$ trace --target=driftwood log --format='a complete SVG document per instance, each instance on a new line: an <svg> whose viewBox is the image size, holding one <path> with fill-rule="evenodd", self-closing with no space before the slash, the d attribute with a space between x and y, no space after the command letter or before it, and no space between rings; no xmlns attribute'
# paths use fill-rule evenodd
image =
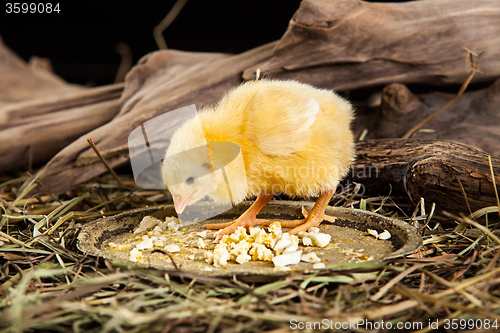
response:
<svg viewBox="0 0 500 333"><path fill-rule="evenodd" d="M500 157L500 114L499 110L500 98L500 78L487 88L465 93L453 104L426 123L422 129L431 130L431 133L416 133L414 137L422 139L434 139L451 140L470 145L484 150L496 157ZM371 113L358 123L358 130L365 127L369 130L367 138L396 138L400 137L421 120L435 111L452 99L454 95L447 93L414 94L403 84L391 84L384 88L382 95L382 102L377 112Z"/></svg>
<svg viewBox="0 0 500 333"><path fill-rule="evenodd" d="M2 158L0 162L2 170L13 170L17 168L28 168L32 165L44 163L81 136L98 127L109 122L120 110L119 96L124 85L118 84L79 92L72 92L62 96L57 95L9 105L0 109L0 154Z"/></svg>
<svg viewBox="0 0 500 333"><path fill-rule="evenodd" d="M401 3L372 3L356 0L304 0L292 18L285 34L278 42L272 58L247 69L242 77L252 80L258 67L262 75L297 80L337 90L355 89L361 87L393 83L461 84L468 74L465 60L467 53L464 47L476 53L485 52L481 59L481 74L474 77L474 81L496 80L500 75L500 3L496 0L480 0L472 2L465 0L412 1Z"/></svg>
<svg viewBox="0 0 500 333"><path fill-rule="evenodd" d="M489 154L483 151L470 146L449 141L408 139L385 139L381 140L370 140L358 142L356 146L357 159L348 180L363 184L366 193L376 194L387 193L385 194L407 195L416 203L423 197L428 204L435 202L438 210L469 213L467 204L474 211L484 207L497 205L488 158ZM500 159L491 156L496 185L500 185Z"/></svg>
<svg viewBox="0 0 500 333"><path fill-rule="evenodd" d="M21 59L6 47L0 42L0 172L18 169L28 169L32 165L45 163L65 147L82 135L110 121L120 110L119 98L123 88L123 84L91 89L69 84L65 82L54 74L40 66L29 66Z"/></svg>

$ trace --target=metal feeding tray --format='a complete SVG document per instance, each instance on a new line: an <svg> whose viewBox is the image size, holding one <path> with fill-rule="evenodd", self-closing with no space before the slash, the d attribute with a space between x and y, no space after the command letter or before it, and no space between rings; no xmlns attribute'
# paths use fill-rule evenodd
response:
<svg viewBox="0 0 500 333"><path fill-rule="evenodd" d="M320 232L330 234L332 238L329 245L324 248L299 246L303 253L315 252L327 268L341 270L344 266L353 269L352 265L338 265L347 263L370 262L379 263L384 260L402 256L415 252L422 246L422 241L415 228L404 222L367 211L334 207L328 207L326 213L337 218L334 224L325 221L320 224ZM208 231L204 241L207 245L205 249L198 248L197 244L200 237L197 233L205 230L203 224L225 222L233 220L246 210L252 202L244 202L236 207L210 220L181 227L177 231L165 236L167 244L179 245L181 251L170 254L179 270L209 276L230 276L235 275L248 280L265 280L292 273L305 273L314 271L311 263L303 262L289 266L293 268L288 272L275 270L273 262L251 261L241 264L231 261L226 265L218 268L205 262L205 252L214 248L214 231ZM168 255L163 251L164 243L161 249L143 250L144 258L141 262L133 262L129 260L130 255L128 251L119 251L110 247L108 243L123 244L140 241L140 236L132 232L146 215L163 220L176 215L173 205L164 205L131 210L120 214L99 219L86 224L79 235L78 249L92 255L106 258L115 263L168 270L176 269ZM301 209L303 207L310 211L314 203L299 201L270 201L259 213L258 218L281 220L302 218ZM376 230L379 234L386 230L392 235L388 240L377 239L368 233L368 229Z"/></svg>

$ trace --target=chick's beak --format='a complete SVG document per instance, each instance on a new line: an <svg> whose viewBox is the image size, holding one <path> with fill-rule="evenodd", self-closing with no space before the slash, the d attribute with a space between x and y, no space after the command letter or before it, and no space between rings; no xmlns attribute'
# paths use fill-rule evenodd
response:
<svg viewBox="0 0 500 333"><path fill-rule="evenodd" d="M173 195L174 206L177 213L177 214L181 214L189 203L192 201L192 195L193 193L190 194L190 195L184 198L182 196L178 195Z"/></svg>

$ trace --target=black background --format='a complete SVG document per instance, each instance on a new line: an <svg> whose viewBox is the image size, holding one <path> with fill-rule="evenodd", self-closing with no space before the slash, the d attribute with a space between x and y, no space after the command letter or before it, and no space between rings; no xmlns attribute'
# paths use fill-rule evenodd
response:
<svg viewBox="0 0 500 333"><path fill-rule="evenodd" d="M69 1L59 2L60 13L45 14L7 14L4 1L0 13L0 35L6 45L27 62L32 55L50 59L55 72L69 82L81 84L96 85L113 83L120 61L120 56L116 50L117 43L125 43L131 48L134 64L144 55L158 49L153 36L153 28L159 24L175 3L175 0L162 1L92 0L90 1ZM227 0L189 0L175 20L163 34L169 48L192 51L239 53L280 38L286 30L289 21L300 4L300 0L255 0L249 1Z"/></svg>

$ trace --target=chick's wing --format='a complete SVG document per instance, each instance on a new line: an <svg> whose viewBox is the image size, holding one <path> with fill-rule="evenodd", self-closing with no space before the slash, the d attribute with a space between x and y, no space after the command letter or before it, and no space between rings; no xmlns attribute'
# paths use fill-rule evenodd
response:
<svg viewBox="0 0 500 333"><path fill-rule="evenodd" d="M261 150L265 154L277 156L288 156L302 149L307 143L311 137L312 131L312 127L321 108L318 102L313 98L297 103L279 98L275 100L271 100L263 101L250 112L247 127L249 136Z"/></svg>

